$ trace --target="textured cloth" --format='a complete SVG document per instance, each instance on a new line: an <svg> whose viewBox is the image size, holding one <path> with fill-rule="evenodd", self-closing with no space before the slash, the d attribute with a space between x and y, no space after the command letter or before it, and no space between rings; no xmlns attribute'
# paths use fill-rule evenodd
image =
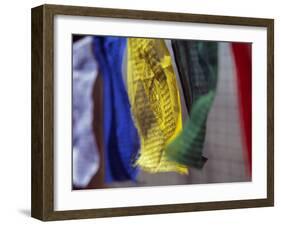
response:
<svg viewBox="0 0 281 226"><path fill-rule="evenodd" d="M130 107L128 97L122 78L122 61L126 42L126 38L110 37L103 37L95 36L94 41L94 53L99 67L99 71L103 78L104 119L103 123L104 129L104 136L105 174L105 178L106 182L131 180L135 180L138 170L132 163L139 148L139 138L130 113Z"/></svg>
<svg viewBox="0 0 281 226"><path fill-rule="evenodd" d="M169 159L188 166L198 168L202 168L207 159L202 155L206 132L206 125L208 114L213 102L215 95L217 76L217 42L193 41L181 41L175 40L173 43L176 59L182 78L187 77L190 100L190 119L186 121L182 132L170 143L168 145L165 150Z"/></svg>
<svg viewBox="0 0 281 226"><path fill-rule="evenodd" d="M92 100L92 91L97 75L97 66L92 51L92 37L86 37L73 44L73 103L72 107L73 117L73 185L79 187L83 187L87 186L91 179L96 173L100 165L98 151L92 127L93 117L93 112L94 104Z"/></svg>
<svg viewBox="0 0 281 226"><path fill-rule="evenodd" d="M135 123L139 133L141 141L141 148L140 155L136 162L143 170L151 173L173 171L185 174L188 172L187 167L167 159L164 150L165 145L179 133L182 129L181 108L178 89L169 53L164 41L165 40L155 39L128 38L128 56L127 81L128 93L131 104L131 109Z"/></svg>
<svg viewBox="0 0 281 226"><path fill-rule="evenodd" d="M186 178L188 184L224 183L233 182L240 182L249 181L249 177L245 172L245 160L243 154L242 136L241 132L239 114L239 102L238 104L239 91L236 86L237 84L236 67L232 52L231 43L227 42L218 42L218 80L215 98L208 116L206 128L206 136L203 150L204 156L208 156L208 160L202 169L190 168L189 176Z"/></svg>
<svg viewBox="0 0 281 226"><path fill-rule="evenodd" d="M176 63L180 74L182 79L184 91L187 96L186 101L190 110L194 101L203 95L208 93L212 89L216 86L216 80L217 80L214 76L210 76L212 72L209 70L214 70L216 73L217 61L217 44L214 42L194 41L190 41L172 40L172 46L174 51Z"/></svg>
<svg viewBox="0 0 281 226"><path fill-rule="evenodd" d="M251 177L252 169L252 107L251 109L252 103L252 69L251 58L252 60L251 53L251 45L247 43L232 43L232 49L236 67L237 83L237 87L239 92L239 97L241 128L241 132L243 136L244 151L247 165L247 172Z"/></svg>

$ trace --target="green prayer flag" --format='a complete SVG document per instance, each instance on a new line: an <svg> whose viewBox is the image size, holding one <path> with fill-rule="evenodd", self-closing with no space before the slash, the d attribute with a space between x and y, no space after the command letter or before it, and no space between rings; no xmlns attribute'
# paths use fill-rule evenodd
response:
<svg viewBox="0 0 281 226"><path fill-rule="evenodd" d="M185 76L189 87L189 101L190 117L185 123L182 132L165 147L165 152L170 160L195 168L202 168L207 159L202 154L206 132L206 125L208 114L213 103L216 91L217 77L217 66L218 62L217 57L217 42L193 41L178 41L173 41L173 47L177 64L182 77Z"/></svg>

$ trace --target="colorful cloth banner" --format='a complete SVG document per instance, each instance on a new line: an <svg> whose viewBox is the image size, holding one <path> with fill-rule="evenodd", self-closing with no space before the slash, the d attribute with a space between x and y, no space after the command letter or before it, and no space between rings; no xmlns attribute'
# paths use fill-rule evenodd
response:
<svg viewBox="0 0 281 226"><path fill-rule="evenodd" d="M191 41L181 41L177 40L172 42L176 60L180 73L182 77L187 77L188 85L188 94L190 98L190 103L186 103L190 106L190 119L185 122L183 130L171 143L169 143L165 150L169 159L188 166L196 168L202 168L207 159L202 156L202 152L204 144L206 131L206 125L208 114L213 102L215 95L217 79L217 42Z"/></svg>
<svg viewBox="0 0 281 226"><path fill-rule="evenodd" d="M252 68L251 59L252 61L251 45L247 43L232 43L232 47L236 68L237 81L237 85L239 96L238 95L240 108L241 129L243 137L243 143L245 152L245 156L247 165L247 174L251 176L252 172L252 107L251 109L252 103Z"/></svg>
<svg viewBox="0 0 281 226"><path fill-rule="evenodd" d="M188 172L187 167L172 161L168 160L164 150L166 144L180 133L182 126L180 98L175 76L173 69L170 55L163 39L157 39L128 38L128 62L127 73L128 71L127 81L128 93L131 104L131 109L135 123L139 133L141 142L141 148L140 155L135 164L139 166L145 171L152 173L169 171L173 171L184 174Z"/></svg>
<svg viewBox="0 0 281 226"><path fill-rule="evenodd" d="M104 94L103 92L104 108L104 133L105 177L106 182L131 180L135 181L138 170L133 164L133 161L139 149L139 139L138 134L133 122L130 111L130 106L127 93L122 78L122 63L126 42L126 38L94 36L94 53L99 66L99 71L103 78Z"/></svg>

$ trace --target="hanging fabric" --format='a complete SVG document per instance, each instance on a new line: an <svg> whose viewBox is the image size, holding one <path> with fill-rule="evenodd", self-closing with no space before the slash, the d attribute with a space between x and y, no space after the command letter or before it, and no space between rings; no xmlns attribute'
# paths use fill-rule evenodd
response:
<svg viewBox="0 0 281 226"><path fill-rule="evenodd" d="M246 160L247 164L248 173L251 177L252 169L252 107L251 109L252 103L252 66L251 62L252 58L251 53L251 44L245 43L232 43L232 49L234 57L236 67L237 81L237 85L239 96L238 95L239 101L240 116L241 122L241 127Z"/></svg>
<svg viewBox="0 0 281 226"><path fill-rule="evenodd" d="M99 67L99 71L103 78L104 119L103 123L104 131L105 178L106 182L131 180L135 181L138 172L137 168L133 165L133 161L139 149L139 138L131 116L128 97L122 78L122 61L126 44L126 38L110 37L103 37L95 36L94 41L95 45L93 46L96 59Z"/></svg>
<svg viewBox="0 0 281 226"><path fill-rule="evenodd" d="M207 159L202 156L202 152L204 144L206 132L206 125L208 114L213 102L215 95L217 79L217 42L193 41L186 41L174 40L172 43L177 65L182 78L186 78L187 84L185 91L188 92L188 100L191 102L188 103L190 111L190 119L185 122L183 130L172 142L168 144L165 150L169 159L188 166L196 168L202 168Z"/></svg>
<svg viewBox="0 0 281 226"><path fill-rule="evenodd" d="M73 44L73 103L72 107L73 117L73 185L76 187L82 188L86 187L98 171L100 164L100 159L96 142L92 126L94 104L92 100L92 95L93 87L96 81L97 75L97 67L92 50L92 38L88 36Z"/></svg>
<svg viewBox="0 0 281 226"><path fill-rule="evenodd" d="M181 108L178 89L169 53L164 41L160 39L128 38L128 62L127 73L128 71L127 81L128 93L131 104L131 109L135 123L139 133L141 142L141 149L139 157L136 162L136 165L140 166L143 170L151 173L173 171L184 174L188 172L187 167L167 159L164 150L165 145L176 136L182 130Z"/></svg>

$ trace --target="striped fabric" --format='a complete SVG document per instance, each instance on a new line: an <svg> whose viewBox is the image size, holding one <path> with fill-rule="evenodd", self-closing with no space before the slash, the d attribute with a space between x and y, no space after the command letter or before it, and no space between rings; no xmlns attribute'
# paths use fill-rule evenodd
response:
<svg viewBox="0 0 281 226"><path fill-rule="evenodd" d="M139 133L141 141L141 148L140 155L136 162L143 170L151 173L173 171L184 174L188 172L187 167L177 163L168 160L165 154L164 149L165 145L177 135L182 130L181 112L181 108L178 89L169 53L164 41L165 40L155 39L128 38L128 67L127 69L128 75L127 79L128 93L131 104L131 109L137 129Z"/></svg>
<svg viewBox="0 0 281 226"><path fill-rule="evenodd" d="M175 54L177 64L182 77L187 75L189 93L190 99L190 103L186 103L190 106L190 119L186 121L182 132L170 143L168 145L165 150L169 159L188 166L196 168L202 168L207 159L202 155L206 132L206 123L209 111L212 105L215 96L217 76L217 42L189 41L177 41L173 41L173 47Z"/></svg>

